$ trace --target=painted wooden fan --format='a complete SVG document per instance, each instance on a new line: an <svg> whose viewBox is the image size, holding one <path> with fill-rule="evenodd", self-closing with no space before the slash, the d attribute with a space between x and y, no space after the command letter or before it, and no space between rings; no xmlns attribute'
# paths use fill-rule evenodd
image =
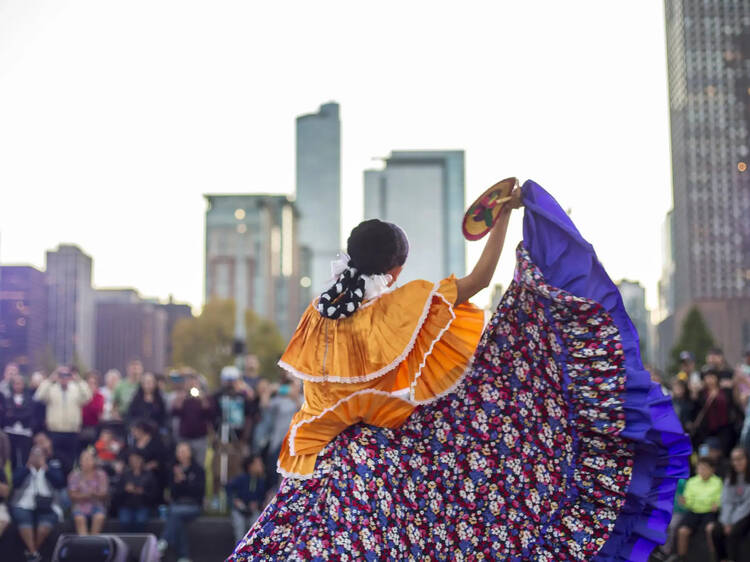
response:
<svg viewBox="0 0 750 562"><path fill-rule="evenodd" d="M468 209L464 217L462 227L464 237L472 241L479 240L487 234L495 223L505 203L511 199L511 193L518 182L514 176L498 182L486 190Z"/></svg>

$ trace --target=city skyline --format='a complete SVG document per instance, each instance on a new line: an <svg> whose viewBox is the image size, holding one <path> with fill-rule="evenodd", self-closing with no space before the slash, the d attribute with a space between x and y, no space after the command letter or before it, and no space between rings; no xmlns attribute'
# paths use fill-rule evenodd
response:
<svg viewBox="0 0 750 562"><path fill-rule="evenodd" d="M681 0L667 0L665 4L666 18L674 206L665 219L664 240L668 253L659 287L662 294L659 327L662 359L668 356L668 344L677 338L683 320L694 306L699 308L712 332L730 358L737 359L750 345L750 181L750 142L750 3L736 0L708 0L698 3Z"/></svg>
<svg viewBox="0 0 750 562"><path fill-rule="evenodd" d="M657 243L661 222L671 203L663 6L644 3L617 9L588 1L575 6L547 5L544 19L531 6L499 5L490 10L430 9L428 18L421 3L395 9L395 2L367 16L372 25L363 30L354 7L332 2L339 19L299 3L291 20L280 7L253 8L232 3L206 11L193 4L163 3L157 7L135 2L125 11L91 2L55 4L55 10L11 1L0 8L0 192L4 205L0 206L0 263L42 266L45 250L68 241L95 257L94 286L136 286L142 293L189 302L197 313L203 300L203 193L294 192L294 119L333 99L342 106L342 232L343 238L363 216L362 172L393 149L460 149L466 152L466 203L498 179L511 175L535 179L568 207L614 278L636 278L647 287L649 306L653 309L661 261ZM520 237L520 218L514 218L499 272L493 282L507 285L513 268L512 248ZM467 244L467 268L472 267L484 245ZM413 47L413 26L429 19L419 46ZM310 45L304 51L284 42L291 36ZM179 21L170 27L170 45L160 39L177 12ZM407 53L415 48L424 55L416 67ZM274 57L262 58L260 44L276 49ZM204 31L209 41L194 42L196 26ZM282 32L272 37L269 22L282 23ZM512 22L498 39L497 21ZM545 42L528 41L531 32L545 36ZM595 23L620 20L618 29ZM632 42L632 30L638 28L641 41ZM387 59L387 75L377 68ZM476 299L484 305L490 291ZM279 87L257 88L266 81ZM253 67L251 75L235 69ZM133 29L142 39L131 42Z"/></svg>

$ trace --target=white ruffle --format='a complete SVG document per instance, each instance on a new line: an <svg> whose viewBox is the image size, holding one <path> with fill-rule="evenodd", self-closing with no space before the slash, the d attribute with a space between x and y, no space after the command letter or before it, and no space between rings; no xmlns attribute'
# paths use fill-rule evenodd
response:
<svg viewBox="0 0 750 562"><path fill-rule="evenodd" d="M412 401L401 396L399 392L389 392L377 389L364 389L353 393L341 399L333 405L325 409L315 416L298 422L291 427L289 437L289 452L291 456L296 456L296 453L294 444L298 428L305 424L311 423L321 418L326 414L334 411L340 406L357 396L368 394L375 394L397 399L405 402L410 405L416 405Z"/></svg>
<svg viewBox="0 0 750 562"><path fill-rule="evenodd" d="M429 352L424 359L431 353L435 343L439 340L455 318L453 307L438 291L439 287L439 283L435 283L425 301L424 307L418 322L409 342L400 355L394 359L391 363L376 371L355 377L345 377L334 375L315 375L299 371L289 364L281 360L277 363L280 367L292 375L302 380L318 383L327 382L354 383L366 382L382 376L388 373L404 361L415 345L418 336L428 316L433 299L436 295L443 299L449 307L452 317L451 321L448 324L440 333L437 339L434 340ZM419 372L424 365L424 361Z"/></svg>
<svg viewBox="0 0 750 562"><path fill-rule="evenodd" d="M288 478L302 480L306 480L312 478L314 473L307 474L303 474L285 471L280 465L280 463L277 459L277 464L276 469L278 474L282 475L284 478Z"/></svg>
<svg viewBox="0 0 750 562"><path fill-rule="evenodd" d="M428 358L431 355L436 344L443 336L445 332L449 329L456 317L453 307L442 294L436 292L436 296L440 298L448 305L448 309L451 314L451 319L441 330L432 342L430 347L425 354L416 374L410 386L410 396L409 394L410 401L417 403L422 403L415 400L415 394L417 382L420 377L425 366Z"/></svg>

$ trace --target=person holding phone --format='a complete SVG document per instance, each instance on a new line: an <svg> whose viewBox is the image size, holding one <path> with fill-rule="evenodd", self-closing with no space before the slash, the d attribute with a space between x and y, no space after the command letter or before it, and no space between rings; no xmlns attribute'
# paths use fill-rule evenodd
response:
<svg viewBox="0 0 750 562"><path fill-rule="evenodd" d="M194 454L194 459L202 468L205 464L205 458L208 445L208 437L209 427L213 419L213 407L211 399L202 388L198 376L191 372L186 378L184 389L175 398L172 408L172 414L179 419L179 439L189 444Z"/></svg>
<svg viewBox="0 0 750 562"><path fill-rule="evenodd" d="M186 442L179 442L175 451L176 461L172 468L170 476L170 495L171 501L167 514L167 519L162 536L158 543L159 550L163 553L170 547L175 550L179 561L188 560L189 554L189 540L187 532L187 525L201 514L205 490L205 473L202 467L194 460L190 445Z"/></svg>
<svg viewBox="0 0 750 562"><path fill-rule="evenodd" d="M63 513L58 501L58 491L65 487L65 476L56 465L49 465L44 451L41 447L33 446L30 452L27 465L19 467L13 472L13 495L11 503L12 515L26 549L26 560L36 562L41 560L39 550L52 531L62 519Z"/></svg>
<svg viewBox="0 0 750 562"><path fill-rule="evenodd" d="M62 462L66 475L71 470L77 456L79 447L79 435L82 425L82 407L92 399L92 393L90 387L85 383L74 369L69 367L58 367L47 380L41 383L35 394L34 399L46 404L46 425L56 453Z"/></svg>

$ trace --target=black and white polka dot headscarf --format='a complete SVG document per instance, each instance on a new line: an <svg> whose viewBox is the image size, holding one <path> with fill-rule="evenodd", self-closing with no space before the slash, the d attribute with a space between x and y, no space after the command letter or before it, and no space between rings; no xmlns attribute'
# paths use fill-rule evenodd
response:
<svg viewBox="0 0 750 562"><path fill-rule="evenodd" d="M363 300L365 292L365 281L363 276L359 274L356 268L352 266L350 260L349 265L330 288L321 294L318 303L318 310L321 315L327 318L336 319L349 316L357 310Z"/></svg>
<svg viewBox="0 0 750 562"><path fill-rule="evenodd" d="M317 311L326 318L337 319L351 316L360 306L365 296L366 277L385 274L392 269L404 264L409 250L409 244L405 232L395 224L381 221L377 219L372 219L363 222L353 229L347 242L347 254L349 258L345 269L339 273L332 285L319 296Z"/></svg>

